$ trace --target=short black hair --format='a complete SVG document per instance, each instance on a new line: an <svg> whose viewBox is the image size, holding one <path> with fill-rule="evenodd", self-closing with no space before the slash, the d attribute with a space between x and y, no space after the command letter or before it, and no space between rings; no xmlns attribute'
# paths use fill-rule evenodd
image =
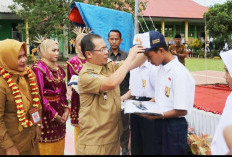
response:
<svg viewBox="0 0 232 157"><path fill-rule="evenodd" d="M120 40L121 38L121 32L118 30L110 30L110 32L108 34L108 39L109 37L111 32L115 32L119 33Z"/></svg>
<svg viewBox="0 0 232 157"><path fill-rule="evenodd" d="M93 51L95 47L94 43L93 42L94 39L101 39L101 36L97 34L89 34L85 36L81 41L81 50L84 56L85 57L86 57L85 53L87 52L85 51Z"/></svg>
<svg viewBox="0 0 232 157"><path fill-rule="evenodd" d="M168 51L168 47L166 43L162 43L157 47L152 48L148 51L154 51L156 54L157 52L159 49L159 48L163 48L167 51Z"/></svg>
<svg viewBox="0 0 232 157"><path fill-rule="evenodd" d="M181 35L180 34L176 34L175 37L176 38L181 38Z"/></svg>

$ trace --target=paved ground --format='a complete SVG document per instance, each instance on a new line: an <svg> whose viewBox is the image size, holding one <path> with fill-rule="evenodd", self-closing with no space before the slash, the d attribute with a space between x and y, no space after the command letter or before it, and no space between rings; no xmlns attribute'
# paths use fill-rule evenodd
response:
<svg viewBox="0 0 232 157"><path fill-rule="evenodd" d="M191 73L195 80L197 85L202 84L211 84L220 83L225 84L226 82L224 77L225 73L226 72L214 71L199 71L195 72L191 72Z"/></svg>

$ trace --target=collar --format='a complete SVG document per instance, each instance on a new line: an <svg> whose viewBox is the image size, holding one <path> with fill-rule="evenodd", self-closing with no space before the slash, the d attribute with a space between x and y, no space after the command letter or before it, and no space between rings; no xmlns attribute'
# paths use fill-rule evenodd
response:
<svg viewBox="0 0 232 157"><path fill-rule="evenodd" d="M111 48L109 50L110 56L115 56ZM119 48L118 53L116 56L121 55L121 50Z"/></svg>
<svg viewBox="0 0 232 157"><path fill-rule="evenodd" d="M175 65L178 61L177 56L173 56L176 57L165 65L163 66L165 71L168 72L170 69L171 71L171 68L175 66Z"/></svg>
<svg viewBox="0 0 232 157"><path fill-rule="evenodd" d="M149 63L147 59L144 64L139 67L142 68L148 68L150 63Z"/></svg>
<svg viewBox="0 0 232 157"><path fill-rule="evenodd" d="M95 71L98 75L101 71L103 66L98 66L100 65L93 64L87 61L85 64L86 68L89 70Z"/></svg>

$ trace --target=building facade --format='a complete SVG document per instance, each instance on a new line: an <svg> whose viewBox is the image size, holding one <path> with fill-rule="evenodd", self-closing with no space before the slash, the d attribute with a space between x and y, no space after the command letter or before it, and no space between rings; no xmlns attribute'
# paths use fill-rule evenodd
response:
<svg viewBox="0 0 232 157"><path fill-rule="evenodd" d="M12 13L8 6L12 5L13 4L12 0L1 0L0 3L0 40L9 39L15 39L21 41L23 41L24 38L22 34L18 32L17 26L25 21L21 19L21 18L16 15Z"/></svg>
<svg viewBox="0 0 232 157"><path fill-rule="evenodd" d="M190 44L193 40L197 38L199 39L204 38L204 40L206 35L206 41L208 41L208 35L205 30L205 24L204 13L208 11L208 8L200 5L192 0L147 0L146 8L142 13L143 17L146 22L148 27L150 30L154 30L154 26L155 24L155 28L165 36L168 43L169 42L174 38L175 34L179 34L182 36L184 44ZM140 26L140 30L141 32L142 23ZM154 25L152 23L153 21Z"/></svg>

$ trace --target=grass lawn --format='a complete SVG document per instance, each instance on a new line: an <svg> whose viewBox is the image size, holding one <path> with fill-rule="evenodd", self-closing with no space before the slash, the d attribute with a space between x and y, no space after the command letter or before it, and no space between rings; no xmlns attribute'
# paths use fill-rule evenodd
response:
<svg viewBox="0 0 232 157"><path fill-rule="evenodd" d="M224 64L222 60L220 59L212 59L196 58L186 58L185 63L187 68L190 72L195 71L214 70L212 71L224 71L222 72L226 71L224 69Z"/></svg>

